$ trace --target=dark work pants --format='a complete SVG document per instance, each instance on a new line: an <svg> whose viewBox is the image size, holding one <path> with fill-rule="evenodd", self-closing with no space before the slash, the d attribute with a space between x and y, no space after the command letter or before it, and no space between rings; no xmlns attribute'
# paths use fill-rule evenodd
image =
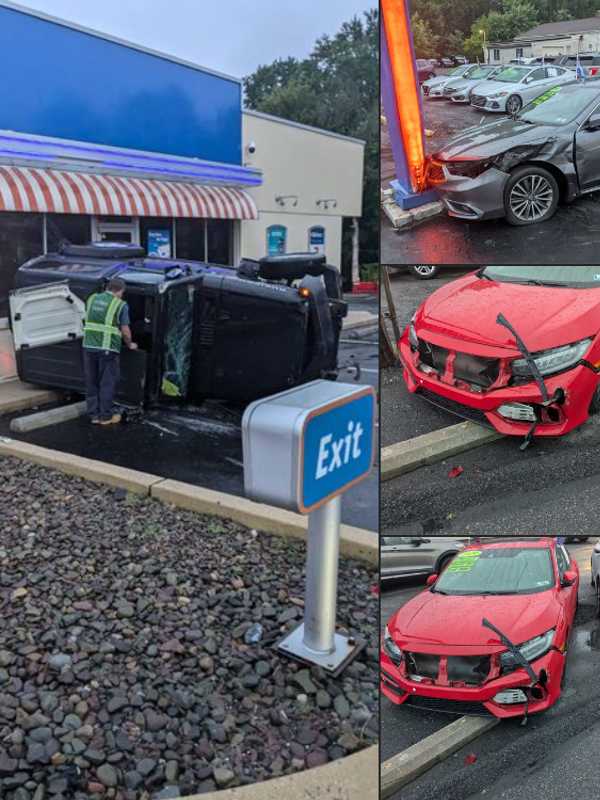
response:
<svg viewBox="0 0 600 800"><path fill-rule="evenodd" d="M105 421L112 417L114 410L114 398L119 380L120 368L120 354L108 351L93 350L84 348L83 353L86 390L87 412L91 418L98 418Z"/></svg>

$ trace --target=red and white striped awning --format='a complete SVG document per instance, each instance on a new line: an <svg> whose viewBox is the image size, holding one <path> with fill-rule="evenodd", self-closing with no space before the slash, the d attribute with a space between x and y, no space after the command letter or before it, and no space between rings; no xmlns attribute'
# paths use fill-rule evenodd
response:
<svg viewBox="0 0 600 800"><path fill-rule="evenodd" d="M168 181L119 175L111 175L60 170L0 165L0 211L42 212L101 215L206 218L254 220L258 218L257 208L252 197L240 188Z"/></svg>

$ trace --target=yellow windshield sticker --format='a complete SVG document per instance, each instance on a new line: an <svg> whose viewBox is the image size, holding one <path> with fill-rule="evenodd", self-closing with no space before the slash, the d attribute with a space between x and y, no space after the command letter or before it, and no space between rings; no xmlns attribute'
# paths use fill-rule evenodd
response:
<svg viewBox="0 0 600 800"><path fill-rule="evenodd" d="M554 86L549 89L545 92L530 102L531 105L536 106L546 101L560 92L561 88L560 86Z"/></svg>
<svg viewBox="0 0 600 800"><path fill-rule="evenodd" d="M471 571L483 552L482 551L476 550L468 550L457 555L447 568L446 572L467 572Z"/></svg>

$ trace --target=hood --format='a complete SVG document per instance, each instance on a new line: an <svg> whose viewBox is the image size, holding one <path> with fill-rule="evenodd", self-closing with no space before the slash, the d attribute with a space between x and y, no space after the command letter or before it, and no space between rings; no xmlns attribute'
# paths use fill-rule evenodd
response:
<svg viewBox="0 0 600 800"><path fill-rule="evenodd" d="M446 75L441 76L437 76L424 81L422 85L430 87L437 86L445 84L448 80L452 80Z"/></svg>
<svg viewBox="0 0 600 800"><path fill-rule="evenodd" d="M478 89L477 94L484 96L488 96L492 94L495 94L501 91L516 92L518 93L520 84L516 83L506 83L495 80L487 79L478 85Z"/></svg>
<svg viewBox="0 0 600 800"><path fill-rule="evenodd" d="M529 349L535 352L571 343L597 334L600 327L600 289L575 289L556 287L545 287L493 281L478 278L476 272L449 283L434 293L420 306L416 320L417 333L428 331L494 347L517 349L511 333L495 321L501 311L514 326Z"/></svg>
<svg viewBox="0 0 600 800"><path fill-rule="evenodd" d="M505 649L495 633L480 624L485 617L514 643L519 645L557 626L561 615L561 607L555 596L554 590L528 595L490 596L446 596L426 590L415 597L398 610L387 625L394 640L401 648L422 647L424 652L436 652L436 646L444 648L453 646L483 648L483 652L497 652Z"/></svg>
<svg viewBox="0 0 600 800"><path fill-rule="evenodd" d="M518 119L505 118L498 121L468 128L459 136L453 139L432 157L445 161L451 160L487 158L500 155L513 148L532 148L548 153L557 148L571 145L572 135L564 127L530 124Z"/></svg>

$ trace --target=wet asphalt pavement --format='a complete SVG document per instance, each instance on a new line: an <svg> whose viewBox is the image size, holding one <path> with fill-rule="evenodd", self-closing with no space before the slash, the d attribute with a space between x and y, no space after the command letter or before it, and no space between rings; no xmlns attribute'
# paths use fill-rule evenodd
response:
<svg viewBox="0 0 600 800"><path fill-rule="evenodd" d="M589 761L581 756L596 754L600 708L600 654L598 644L600 624L594 617L593 596L590 584L590 556L595 540L568 546L580 566L579 609L571 642L565 690L559 702L545 713L531 717L526 727L513 720L504 721L402 790L402 800L469 800L473 798L576 797L585 800L597 797L597 761ZM381 757L386 759L452 722L457 717L397 707L382 697L381 710ZM386 622L394 611L423 589L423 582L396 582L382 594L382 625ZM465 763L466 755L475 755L475 763ZM392 800L401 800L398 793Z"/></svg>
<svg viewBox="0 0 600 800"><path fill-rule="evenodd" d="M520 440L508 437L383 483L381 487L381 530L420 535L424 533L467 535L544 534L563 535L567 533L586 535L600 535L600 526L597 520L597 501L600 484L600 417L596 416L562 439L537 441L525 453L519 450ZM458 423L461 419L443 411L407 392L399 367L381 370L381 441L384 446ZM447 267L447 274L432 281L418 281L400 271L392 272L391 283L399 320L405 326L420 301L446 281L464 274L461 270ZM456 478L449 477L450 469L461 466L464 472Z"/></svg>
<svg viewBox="0 0 600 800"><path fill-rule="evenodd" d="M509 226L504 220L473 223L451 218L445 213L406 230L396 232L383 213L381 233L381 263L508 264L544 264L599 263L598 242L600 235L600 193L592 193L581 198L570 205L561 205L554 217L545 223L524 227ZM502 115L482 114L469 106L460 106L444 101L428 101L424 103L425 128L433 131L434 135L425 139L428 154L434 153L445 143L468 127L496 120ZM387 131L383 126L381 139L382 151L381 181L383 188L389 188L389 182L395 175Z"/></svg>
<svg viewBox="0 0 600 800"><path fill-rule="evenodd" d="M240 496L244 495L241 432L242 408L234 408L208 402L200 410L179 410L157 409L148 411L143 419L107 428L92 426L83 418L45 428L26 434L15 434L9 431L9 422L15 416L22 416L23 412L0 418L0 435L16 438L42 446L154 474ZM357 373L352 364L358 362L361 366L360 383L378 387L378 363L377 330L375 326L343 332L339 352L339 365L348 364L349 368L340 372L339 380L353 384ZM371 475L343 496L342 521L347 524L376 531L378 527L378 468L376 464ZM354 306L377 313L377 300L371 296L350 301Z"/></svg>

